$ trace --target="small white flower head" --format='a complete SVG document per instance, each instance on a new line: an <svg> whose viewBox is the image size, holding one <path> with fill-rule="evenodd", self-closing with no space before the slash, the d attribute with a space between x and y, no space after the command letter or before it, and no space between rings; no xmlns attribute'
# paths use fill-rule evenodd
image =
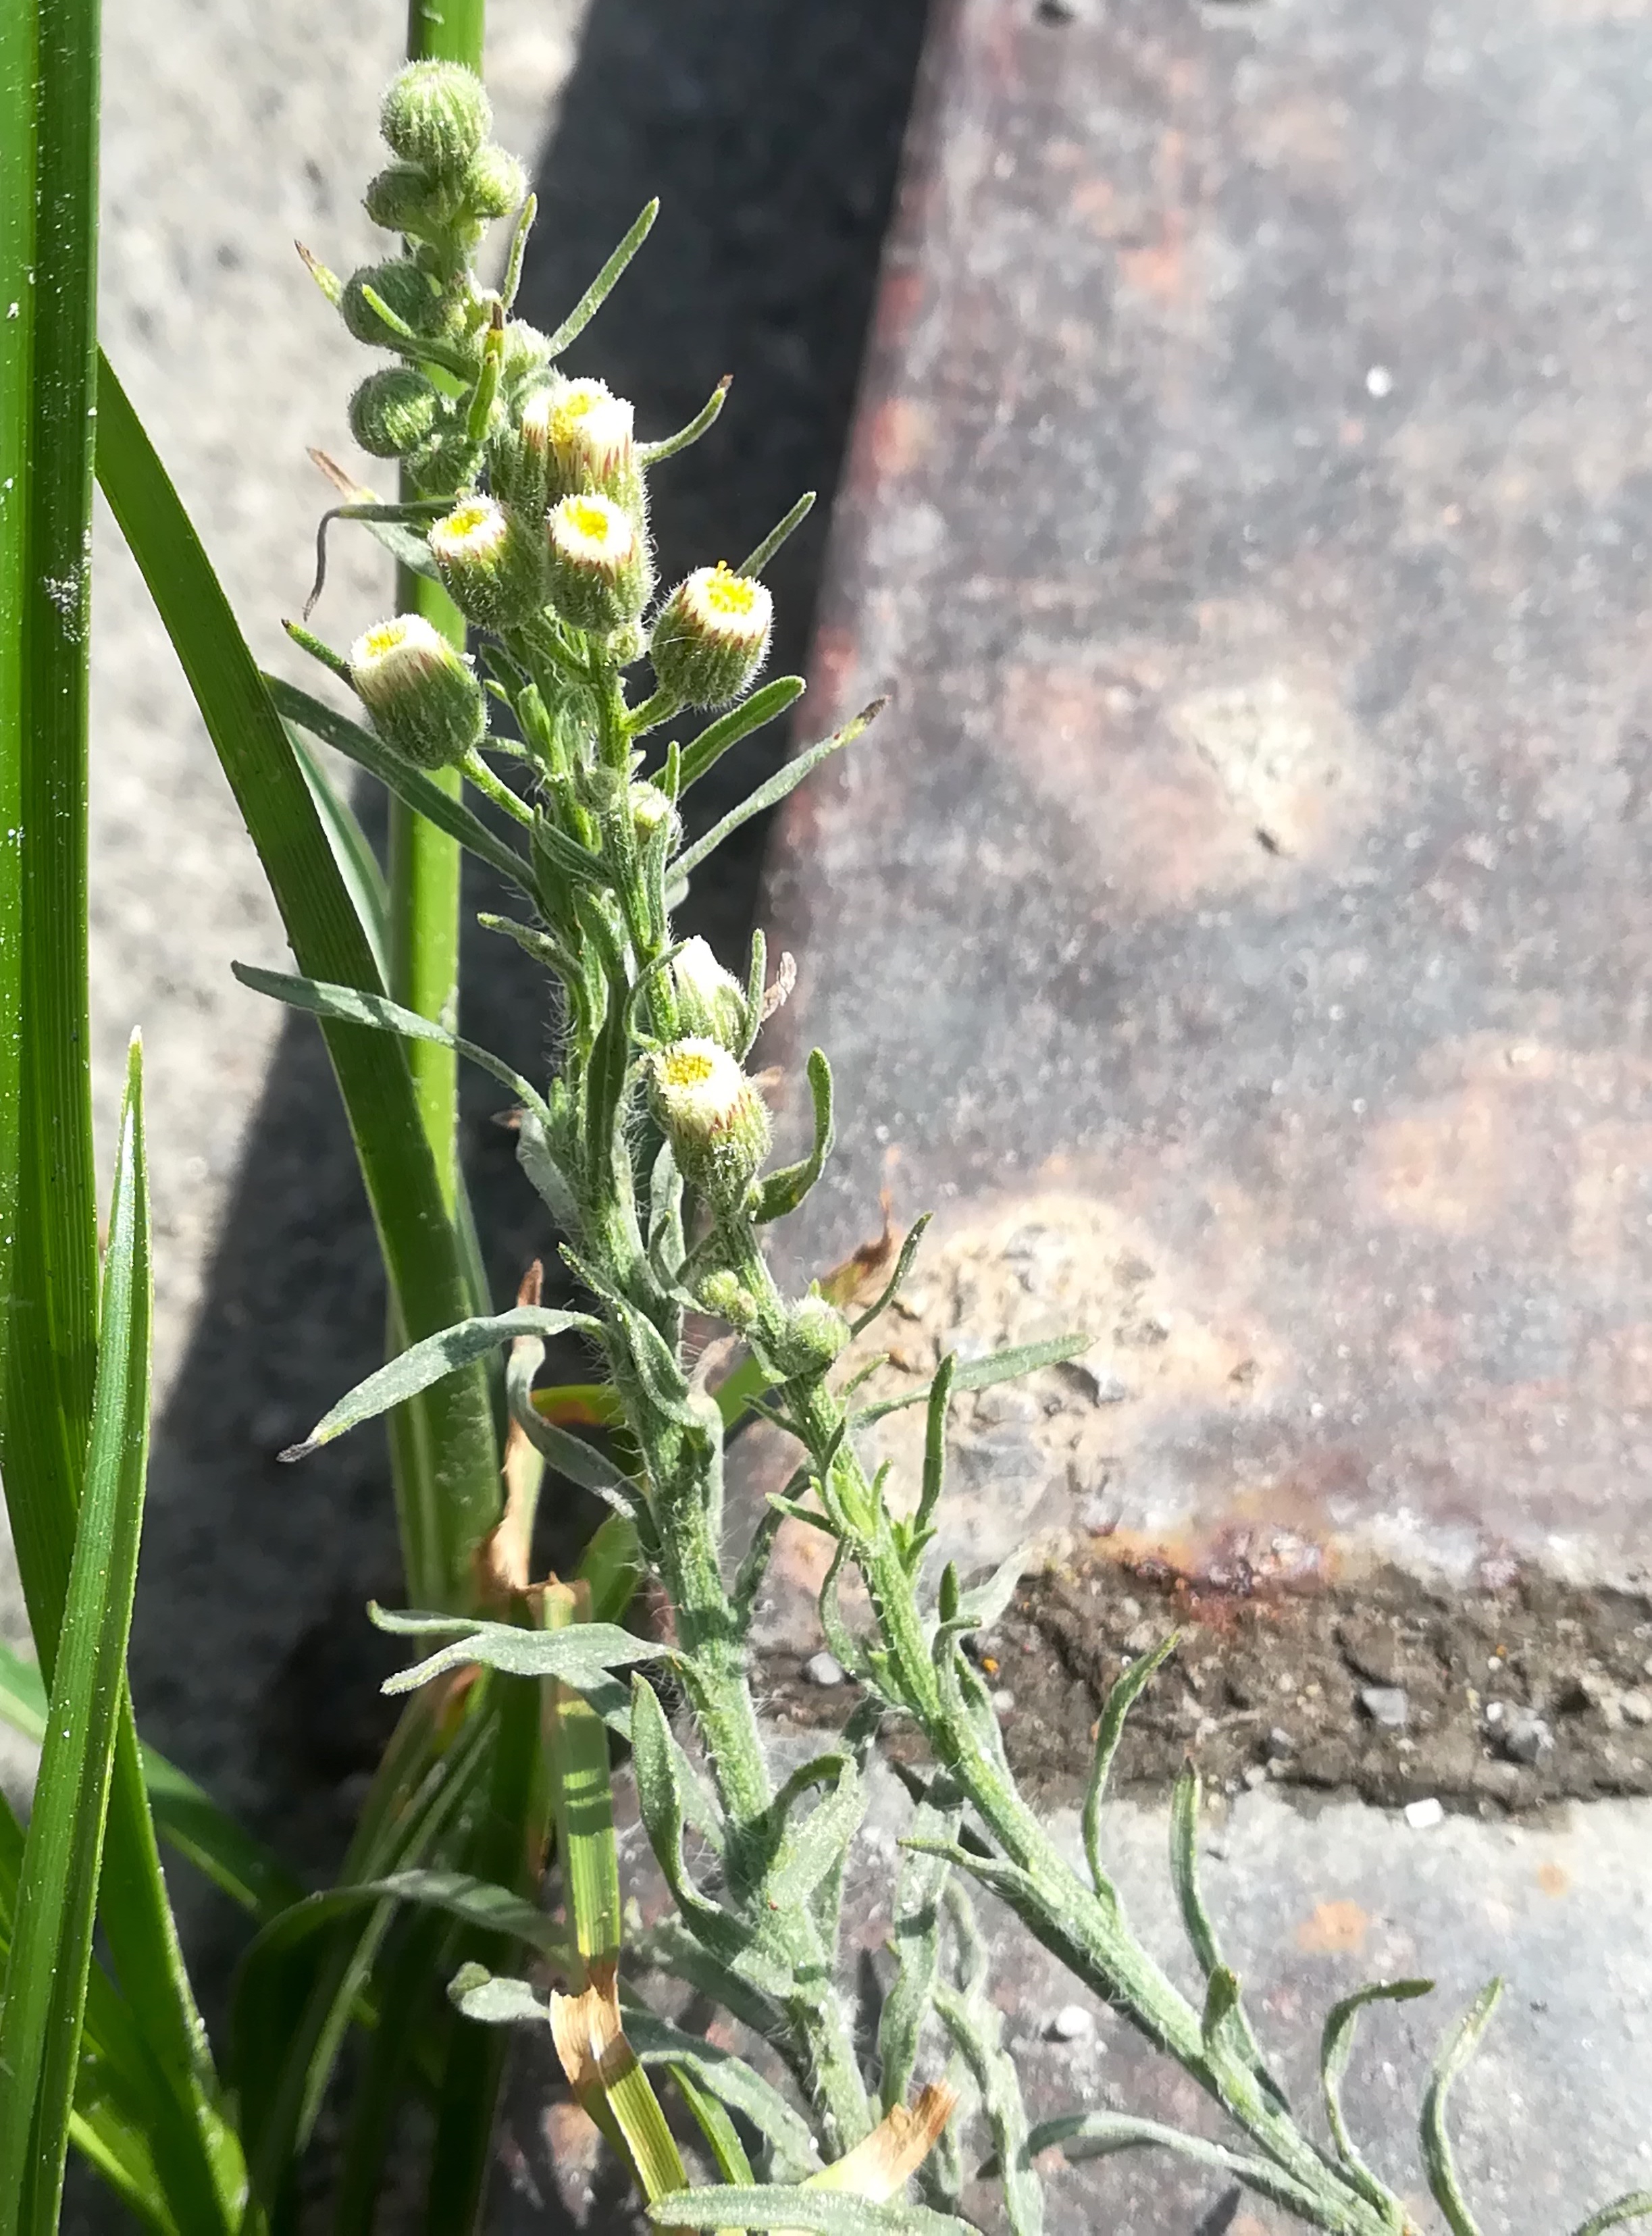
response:
<svg viewBox="0 0 1652 2236"><path fill-rule="evenodd" d="M697 936L688 941L672 962L671 968L677 994L679 1014L688 1033L713 1039L736 1056L741 1052L747 1036L747 1014L744 991L734 977L721 966L706 939Z"/></svg>
<svg viewBox="0 0 1652 2236"><path fill-rule="evenodd" d="M395 155L444 179L462 174L491 132L492 113L481 80L464 66L448 62L422 61L411 63L398 73L383 97L380 112L380 133Z"/></svg>
<svg viewBox="0 0 1652 2236"><path fill-rule="evenodd" d="M485 732L485 705L482 689L469 663L441 632L420 615L403 615L377 624L356 640L348 656L352 680L378 733L423 768L432 769L453 765L480 741Z"/></svg>
<svg viewBox="0 0 1652 2236"><path fill-rule="evenodd" d="M634 437L634 408L629 401L614 395L600 379L580 378L537 391L523 411L522 439L543 460L548 498L592 492L607 496L635 513L638 487Z"/></svg>
<svg viewBox="0 0 1652 2236"><path fill-rule="evenodd" d="M566 497L553 507L547 518L551 602L566 621L585 632L607 634L636 617L647 597L648 569L645 549L629 514L613 500L596 493Z"/></svg>
<svg viewBox="0 0 1652 2236"><path fill-rule="evenodd" d="M479 626L497 631L517 624L544 602L545 585L542 550L537 536L524 533L515 516L490 496L479 495L466 498L429 529L428 544L444 586L467 619Z"/></svg>
<svg viewBox="0 0 1652 2236"><path fill-rule="evenodd" d="M655 1053L650 1064L654 1106L685 1178L718 1213L736 1212L769 1147L769 1115L756 1090L730 1053L709 1036L689 1036Z"/></svg>
<svg viewBox="0 0 1652 2236"><path fill-rule="evenodd" d="M690 706L711 708L728 703L745 689L759 671L767 653L773 620L772 595L760 580L734 573L721 562L697 569L676 587L655 623L649 651L661 686Z"/></svg>
<svg viewBox="0 0 1652 2236"><path fill-rule="evenodd" d="M629 797L632 817L639 846L644 849L662 827L670 834L668 844L674 844L681 826L675 805L661 788L644 780L632 784Z"/></svg>

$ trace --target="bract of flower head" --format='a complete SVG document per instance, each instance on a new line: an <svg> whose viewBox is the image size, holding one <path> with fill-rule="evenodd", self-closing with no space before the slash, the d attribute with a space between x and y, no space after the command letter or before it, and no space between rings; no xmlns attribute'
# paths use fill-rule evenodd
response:
<svg viewBox="0 0 1652 2236"><path fill-rule="evenodd" d="M431 526L427 543L445 588L468 619L484 628L499 629L514 626L543 602L544 582L538 537L524 531L510 512L489 496L474 496L463 500L447 516Z"/></svg>
<svg viewBox="0 0 1652 2236"><path fill-rule="evenodd" d="M414 367L398 365L379 368L359 385L349 402L349 418L353 437L372 455L381 457L405 457L434 433L443 418L442 399L431 383Z"/></svg>
<svg viewBox="0 0 1652 2236"><path fill-rule="evenodd" d="M456 763L483 738L485 729L485 705L480 686L468 662L431 622L418 615L403 615L374 625L355 641L347 660L353 686L372 715L375 728L421 767L438 768Z"/></svg>
<svg viewBox="0 0 1652 2236"><path fill-rule="evenodd" d="M648 573L645 549L630 515L612 499L593 493L566 497L552 508L546 519L550 566L550 599L564 619L581 630L607 632L635 617L647 597Z"/></svg>
<svg viewBox="0 0 1652 2236"><path fill-rule="evenodd" d="M687 1032L713 1039L732 1052L740 1054L747 1037L747 1016L744 991L734 976L721 965L707 940L696 936L686 942L671 963L681 1019Z"/></svg>
<svg viewBox="0 0 1652 2236"><path fill-rule="evenodd" d="M773 619L772 595L760 580L737 574L721 562L697 569L675 588L655 622L649 650L661 686L690 706L712 707L731 701L753 680L767 652Z"/></svg>

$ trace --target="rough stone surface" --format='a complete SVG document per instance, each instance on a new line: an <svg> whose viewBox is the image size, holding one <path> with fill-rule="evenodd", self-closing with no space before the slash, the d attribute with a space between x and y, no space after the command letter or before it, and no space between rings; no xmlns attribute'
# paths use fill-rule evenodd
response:
<svg viewBox="0 0 1652 2236"><path fill-rule="evenodd" d="M780 1247L800 1277L866 1240L885 1186L900 1219L935 1207L935 1313L905 1339L948 1340L952 1270L1040 1227L1066 1240L1102 1366L1127 1388L1103 1430L1120 1526L1200 1548L1236 1526L1326 1555L1425 1561L1460 1576L1516 1555L1621 1579L1645 1559L1644 1346L1649 1319L1648 817L1643 109L1652 23L1640 10L1474 0L1241 7L1128 0L1056 23L1023 0L955 0L942 21L839 529L817 668L835 713L894 687L883 724L791 808L773 880L773 937L799 950L803 975L773 1042L795 1080L812 1040L831 1052L852 1121L833 1172ZM1003 1470L1000 1508L1035 1517L1048 1477Z"/></svg>

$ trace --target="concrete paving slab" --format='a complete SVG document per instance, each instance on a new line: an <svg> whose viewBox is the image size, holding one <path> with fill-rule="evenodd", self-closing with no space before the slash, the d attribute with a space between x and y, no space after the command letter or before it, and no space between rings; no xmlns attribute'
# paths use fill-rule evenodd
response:
<svg viewBox="0 0 1652 2236"><path fill-rule="evenodd" d="M1108 1405L1076 1390L1058 1424L1005 1433L1025 1463L998 1521L1074 1529L1094 1496L1122 1536L1287 1577L1359 1559L1397 1559L1468 1579L1529 1559L1586 1581L1644 1575L1651 1453L1644 1391L1652 1242L1648 1167L1648 705L1644 101L1652 24L1641 10L1409 0L1394 8L1116 0L1108 8L956 0L939 25L837 535L819 649L820 726L892 686L896 703L868 740L797 798L774 862L770 937L801 957L800 991L773 1031L794 1082L812 1041L832 1053L848 1120L834 1171L780 1246L797 1273L837 1260L876 1230L878 1194L940 1214L902 1346L1088 1326ZM1053 1451L1082 1429L1095 1447L1066 1488Z"/></svg>

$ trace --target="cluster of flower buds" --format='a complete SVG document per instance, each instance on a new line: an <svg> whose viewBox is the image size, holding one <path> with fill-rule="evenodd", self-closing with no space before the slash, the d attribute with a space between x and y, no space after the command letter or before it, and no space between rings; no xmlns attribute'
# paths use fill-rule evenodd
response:
<svg viewBox="0 0 1652 2236"><path fill-rule="evenodd" d="M527 191L520 168L490 141L491 110L478 79L453 63L411 63L391 84L381 110L381 130L395 160L371 182L365 202L374 221L402 236L402 254L359 271L336 293L346 326L361 341L392 351L399 361L369 374L350 403L352 431L370 454L401 460L416 490L453 501L453 509L427 531L430 552L444 587L469 623L505 635L547 610L568 630L596 640L618 667L648 653L661 699L688 709L725 707L750 685L767 654L773 609L765 585L721 563L694 570L648 616L655 583L642 457L635 437L633 405L596 378L565 378L550 362L548 340L479 287L471 266L484 224L517 207ZM393 685L364 696L382 733L431 766L457 757L457 705L454 676L422 645L423 668L405 658ZM710 1038L733 1047L728 1003L687 1009ZM405 694L428 673L432 714L417 745Z"/></svg>
<svg viewBox="0 0 1652 2236"><path fill-rule="evenodd" d="M380 119L382 135L396 159L369 184L364 203L373 223L402 237L404 253L356 271L343 288L339 306L346 326L358 339L414 360L422 353L474 372L480 369L489 307L471 277L470 260L487 224L519 207L527 191L521 165L489 138L492 112L479 80L457 64L421 61L399 72L385 95ZM475 453L460 407L411 363L369 377L352 399L351 421L357 439L372 455L405 459L415 483L431 495L452 494L473 477Z"/></svg>

